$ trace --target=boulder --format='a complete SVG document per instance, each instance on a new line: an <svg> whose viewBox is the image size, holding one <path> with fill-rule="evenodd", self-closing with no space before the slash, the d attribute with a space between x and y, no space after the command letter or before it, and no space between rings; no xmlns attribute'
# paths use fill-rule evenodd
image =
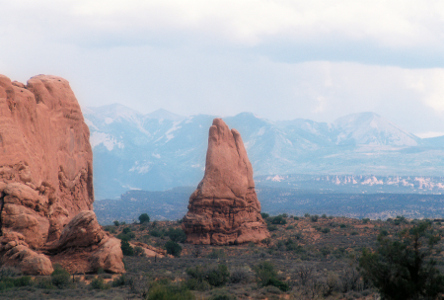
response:
<svg viewBox="0 0 444 300"><path fill-rule="evenodd" d="M253 170L239 132L234 129L230 130L222 119L215 119L209 131L208 147L204 177L189 199L188 212L183 220L182 227L187 235L187 242L195 244L211 244L222 245L252 242L259 242L270 236L266 224L260 215L261 207L256 195L253 177Z"/></svg>
<svg viewBox="0 0 444 300"><path fill-rule="evenodd" d="M20 257L29 257L34 253L38 256L21 263L22 270L29 274L40 274L39 268L31 266L45 264L41 259L47 249L53 250L52 245L67 245L84 241L84 235L74 227L69 227L72 232L66 233L67 224L83 211L89 211L88 217L91 219L94 198L92 164L92 151L89 141L89 130L84 121L80 107L67 81L61 77L42 75L34 76L25 84L14 82L0 74L0 235L7 245L7 239L13 237L13 233L20 234L26 245L15 250L21 252ZM104 245L110 239L100 228L94 227L96 231L94 237L94 241L88 240L89 246L83 249L85 255L92 255L93 244ZM1 259L4 264L8 264L8 260L13 261L13 257L5 252ZM59 241L63 231L64 238L70 240L65 243ZM53 259L47 252L47 259ZM124 269L118 267L119 272Z"/></svg>

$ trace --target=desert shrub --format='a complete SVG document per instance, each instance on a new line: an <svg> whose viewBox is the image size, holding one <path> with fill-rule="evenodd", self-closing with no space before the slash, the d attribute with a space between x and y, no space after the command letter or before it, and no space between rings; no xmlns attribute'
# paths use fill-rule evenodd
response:
<svg viewBox="0 0 444 300"><path fill-rule="evenodd" d="M229 281L230 277L230 273L227 266L223 264L220 264L216 266L197 266L193 268L188 268L186 272L191 278L195 280L190 283L195 284L196 286L205 281L210 285L216 287L223 286ZM202 285L205 286L205 284Z"/></svg>
<svg viewBox="0 0 444 300"><path fill-rule="evenodd" d="M89 286L91 289L104 290L109 288L109 285L105 283L104 279L101 277L96 277L98 278L94 278L89 285Z"/></svg>
<svg viewBox="0 0 444 300"><path fill-rule="evenodd" d="M348 225L342 223L338 226L340 226L340 228L346 228L347 226Z"/></svg>
<svg viewBox="0 0 444 300"><path fill-rule="evenodd" d="M312 215L314 216L310 216L312 217L310 218L312 222L317 222L319 218L319 216L317 215Z"/></svg>
<svg viewBox="0 0 444 300"><path fill-rule="evenodd" d="M352 235L358 235L360 234L356 231L352 231L351 234Z"/></svg>
<svg viewBox="0 0 444 300"><path fill-rule="evenodd" d="M280 240L278 240L275 246L277 250L284 250L285 246L285 245L284 241Z"/></svg>
<svg viewBox="0 0 444 300"><path fill-rule="evenodd" d="M163 236L163 234L160 230L156 229L153 229L149 232L151 236L155 237L159 237ZM154 221L153 224L154 226Z"/></svg>
<svg viewBox="0 0 444 300"><path fill-rule="evenodd" d="M189 291L185 285L180 285L168 283L159 282L152 283L148 293L148 299L153 300L192 300L196 297Z"/></svg>
<svg viewBox="0 0 444 300"><path fill-rule="evenodd" d="M13 280L10 278L5 278L1 281L0 282L0 291L2 291L16 287L15 286Z"/></svg>
<svg viewBox="0 0 444 300"><path fill-rule="evenodd" d="M117 220L114 220L113 223L115 226L119 226L120 224L121 223Z"/></svg>
<svg viewBox="0 0 444 300"><path fill-rule="evenodd" d="M16 278L10 277L3 277L1 281L0 282L0 291L5 290L11 288L29 286L33 284L32 280L30 276L23 276L19 277L14 277Z"/></svg>
<svg viewBox="0 0 444 300"><path fill-rule="evenodd" d="M60 289L67 288L70 284L70 276L69 272L62 268L60 265L56 264L55 266L54 264L54 270L52 274L51 275L51 281L54 286Z"/></svg>
<svg viewBox="0 0 444 300"><path fill-rule="evenodd" d="M21 270L17 268L8 266L4 266L0 268L0 281L4 279L5 278L12 277L16 277L22 274Z"/></svg>
<svg viewBox="0 0 444 300"><path fill-rule="evenodd" d="M230 276L230 273L227 266L223 264L219 264L216 268L212 268L207 271L206 278L210 285L217 287L225 285L228 281Z"/></svg>
<svg viewBox="0 0 444 300"><path fill-rule="evenodd" d="M309 218L310 216L310 214L309 213L305 213L304 216L305 218Z"/></svg>
<svg viewBox="0 0 444 300"><path fill-rule="evenodd" d="M144 214L141 214L138 218L140 222L140 224L147 223L151 222L150 221L150 218L148 214L146 213L142 213Z"/></svg>
<svg viewBox="0 0 444 300"><path fill-rule="evenodd" d="M167 253L172 255L176 257L179 257L182 250L182 247L177 243L173 241L169 241L165 243L165 248L167 251Z"/></svg>
<svg viewBox="0 0 444 300"><path fill-rule="evenodd" d="M117 287L124 286L129 283L128 282L126 277L123 273L122 275L114 279L111 284L112 287Z"/></svg>
<svg viewBox="0 0 444 300"><path fill-rule="evenodd" d="M139 246L135 246L137 247L134 247L134 254L135 256L144 257L146 256L146 254L143 248Z"/></svg>
<svg viewBox="0 0 444 300"><path fill-rule="evenodd" d="M199 280L195 278L190 278L186 280L185 284L190 290L205 291L210 290L211 288L210 284L205 280Z"/></svg>
<svg viewBox="0 0 444 300"><path fill-rule="evenodd" d="M167 231L166 235L170 237L171 240L178 243L182 243L186 241L186 236L185 232L181 229L179 228L173 229L175 228L171 228Z"/></svg>
<svg viewBox="0 0 444 300"><path fill-rule="evenodd" d="M293 219L295 220L299 220L299 217L298 216L294 216Z"/></svg>
<svg viewBox="0 0 444 300"><path fill-rule="evenodd" d="M255 271L258 282L260 286L267 286L271 285L277 287L281 290L284 291L288 291L289 287L287 283L283 282L278 279L277 273L273 266L270 262L264 261L255 266L254 266L253 270Z"/></svg>
<svg viewBox="0 0 444 300"><path fill-rule="evenodd" d="M327 215L326 214L322 214L321 218L326 219L327 219Z"/></svg>
<svg viewBox="0 0 444 300"><path fill-rule="evenodd" d="M128 256L132 256L134 255L134 251L133 247L129 244L129 242L125 240L121 240L121 247L123 255Z"/></svg>
<svg viewBox="0 0 444 300"><path fill-rule="evenodd" d="M124 230L116 237L122 240L129 241L135 237L135 233L130 230L132 229L128 228L124 228Z"/></svg>
<svg viewBox="0 0 444 300"><path fill-rule="evenodd" d="M221 292L211 297L210 300L234 300L238 299L235 295L231 295L224 293L226 292Z"/></svg>
<svg viewBox="0 0 444 300"><path fill-rule="evenodd" d="M269 219L272 219L270 220L272 224L286 225L285 224L287 223L286 218L283 217L283 215L279 215L277 216Z"/></svg>
<svg viewBox="0 0 444 300"><path fill-rule="evenodd" d="M224 250L222 249L213 249L211 253L209 255L208 253L208 258L212 259L216 259L225 258L226 256L226 254Z"/></svg>
<svg viewBox="0 0 444 300"><path fill-rule="evenodd" d="M439 251L436 246L439 242L441 237L433 228L429 222L423 221L414 226L409 230L403 230L397 235L391 238L390 237L378 236L378 247L374 253L364 248L362 256L359 261L361 272L365 279L373 283L383 297L387 299L434 299L440 294L444 292L444 277L436 266L436 262L434 257Z"/></svg>
<svg viewBox="0 0 444 300"><path fill-rule="evenodd" d="M267 225L267 229L270 231L276 231L278 229L276 225L268 224Z"/></svg>
<svg viewBox="0 0 444 300"><path fill-rule="evenodd" d="M231 272L230 276L229 281L234 284L241 283L247 283L250 281L250 277L251 277L248 271L244 268L236 268Z"/></svg>
<svg viewBox="0 0 444 300"><path fill-rule="evenodd" d="M53 283L52 285L52 280L49 278L41 277L36 279L36 287L37 287L41 289L53 289L54 287Z"/></svg>
<svg viewBox="0 0 444 300"><path fill-rule="evenodd" d="M285 228L287 230L291 230L295 228L293 225L290 225Z"/></svg>
<svg viewBox="0 0 444 300"><path fill-rule="evenodd" d="M404 216L397 216L393 221L393 222L395 225L399 225L403 223L408 223L408 222L405 218Z"/></svg>
<svg viewBox="0 0 444 300"><path fill-rule="evenodd" d="M362 222L365 224L366 224L371 220L369 218L365 218L361 220L363 221Z"/></svg>
<svg viewBox="0 0 444 300"><path fill-rule="evenodd" d="M288 251L292 251L296 250L298 245L297 244L294 240L290 239L287 239L285 242L286 250Z"/></svg>
<svg viewBox="0 0 444 300"><path fill-rule="evenodd" d="M264 220L268 218L269 216L269 214L267 213L261 213L261 215Z"/></svg>
<svg viewBox="0 0 444 300"><path fill-rule="evenodd" d="M330 231L330 229L328 228L324 228L320 231L323 233L329 233Z"/></svg>

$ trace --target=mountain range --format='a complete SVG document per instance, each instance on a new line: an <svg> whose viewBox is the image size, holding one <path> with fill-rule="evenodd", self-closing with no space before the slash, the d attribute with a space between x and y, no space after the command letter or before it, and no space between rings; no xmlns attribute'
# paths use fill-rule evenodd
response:
<svg viewBox="0 0 444 300"><path fill-rule="evenodd" d="M342 117L331 123L317 122L305 119L297 119L289 121L272 121L258 117L251 113L241 113L224 119L230 128L237 128L243 139L256 176L282 176L292 174L325 175L423 176L428 177L440 177L444 175L444 137L422 139L402 129L375 113L363 112ZM84 107L83 112L91 133L90 139L94 155L94 185L97 199L114 199L129 190L143 190L160 191L179 186L196 186L203 176L207 143L208 130L216 116L198 115L187 117L174 114L165 110L158 110L149 114L142 114L118 103L100 107Z"/></svg>

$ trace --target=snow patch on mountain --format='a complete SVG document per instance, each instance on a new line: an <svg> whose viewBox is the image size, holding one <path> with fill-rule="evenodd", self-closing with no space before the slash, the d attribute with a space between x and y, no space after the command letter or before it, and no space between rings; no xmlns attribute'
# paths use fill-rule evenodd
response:
<svg viewBox="0 0 444 300"><path fill-rule="evenodd" d="M114 137L109 134L103 132L93 131L90 136L90 140L91 146L93 149L99 145L102 144L105 146L108 151L112 151L117 145L117 148L122 149L124 148L124 144L121 142L117 141Z"/></svg>

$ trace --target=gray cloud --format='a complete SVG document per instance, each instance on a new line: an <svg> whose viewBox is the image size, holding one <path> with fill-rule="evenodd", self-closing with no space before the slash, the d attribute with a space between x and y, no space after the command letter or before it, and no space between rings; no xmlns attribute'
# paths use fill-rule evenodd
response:
<svg viewBox="0 0 444 300"><path fill-rule="evenodd" d="M85 0L59 1L43 0L38 2L17 0L2 3L2 17L0 21L0 71L13 79L26 81L30 76L41 73L60 75L69 80L83 106L94 106L119 102L143 112L164 108L179 114L205 113L224 116L249 111L270 119L308 118L328 122L346 114L364 111L374 111L414 133L431 132L444 132L444 65L444 37L441 30L444 24L444 11L438 2L413 1L399 6L392 2L360 4L356 1L336 1L334 6L325 5L325 1L262 1L256 2L228 1L147 1Z"/></svg>

